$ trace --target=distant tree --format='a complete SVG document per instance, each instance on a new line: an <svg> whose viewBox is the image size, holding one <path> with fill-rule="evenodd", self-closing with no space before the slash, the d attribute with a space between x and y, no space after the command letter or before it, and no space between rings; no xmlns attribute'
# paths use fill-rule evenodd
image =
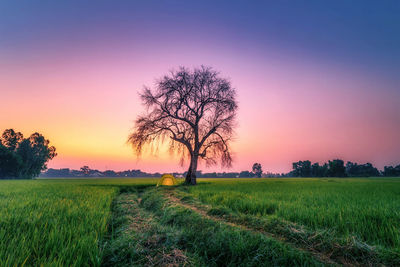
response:
<svg viewBox="0 0 400 267"><path fill-rule="evenodd" d="M103 175L106 177L116 177L117 175L115 171L111 170L107 170L103 172ZM133 175L132 177L134 177Z"/></svg>
<svg viewBox="0 0 400 267"><path fill-rule="evenodd" d="M135 122L134 132L129 136L128 141L134 148L139 156L145 146L152 144L156 147L165 141L169 142L170 151L180 153L182 165L186 157L191 160L186 176L186 184L196 184L196 175L199 158L205 161L207 165L217 164L218 158L223 166L230 166L232 161L230 143L232 138L235 125L236 112L238 107L236 100L236 93L229 81L220 77L219 73L208 67L202 67L192 70L182 67L177 71L173 71L159 80L153 90L146 88L141 95L143 103L148 110L147 114L139 116Z"/></svg>
<svg viewBox="0 0 400 267"><path fill-rule="evenodd" d="M395 167L391 166L386 166L384 167L383 176L389 177L393 177L400 176L400 164Z"/></svg>
<svg viewBox="0 0 400 267"><path fill-rule="evenodd" d="M282 174L278 173L267 172L263 174L263 177L270 178L277 178L282 177Z"/></svg>
<svg viewBox="0 0 400 267"><path fill-rule="evenodd" d="M312 163L311 170L311 176L314 177L322 177L321 172L321 168L319 164L320 163L314 163L313 165Z"/></svg>
<svg viewBox="0 0 400 267"><path fill-rule="evenodd" d="M293 168L293 176L298 177L311 177L311 162L308 160L304 161L295 162L292 164Z"/></svg>
<svg viewBox="0 0 400 267"><path fill-rule="evenodd" d="M218 176L219 175L215 172L211 172L213 173L204 173L202 176L202 177L207 178L214 178Z"/></svg>
<svg viewBox="0 0 400 267"><path fill-rule="evenodd" d="M327 177L328 175L328 171L329 167L328 163L324 163L324 165L320 166L320 171L321 177Z"/></svg>
<svg viewBox="0 0 400 267"><path fill-rule="evenodd" d="M69 177L70 175L70 169L68 168L63 168L59 170L59 177Z"/></svg>
<svg viewBox="0 0 400 267"><path fill-rule="evenodd" d="M347 176L356 176L356 175L358 172L357 163L354 163L349 161L349 162L346 163L346 172Z"/></svg>
<svg viewBox="0 0 400 267"><path fill-rule="evenodd" d="M253 173L252 173L248 171L242 171L241 173L240 171L239 177L242 178L248 178L253 177Z"/></svg>
<svg viewBox="0 0 400 267"><path fill-rule="evenodd" d="M326 177L328 174L328 164L326 163L325 162L323 166L319 165L319 163L313 163L311 167L311 176L314 177Z"/></svg>
<svg viewBox="0 0 400 267"><path fill-rule="evenodd" d="M86 165L82 167L81 166L80 170L84 175L84 176L88 177L90 174L91 170L88 165L87 167Z"/></svg>
<svg viewBox="0 0 400 267"><path fill-rule="evenodd" d="M379 170L370 163L368 163L361 165L362 167L362 171L365 175L366 177L375 176L379 176L380 174Z"/></svg>
<svg viewBox="0 0 400 267"><path fill-rule="evenodd" d="M40 175L40 177L71 177L72 175L71 170L68 168L57 169L49 168L46 172L42 172Z"/></svg>
<svg viewBox="0 0 400 267"><path fill-rule="evenodd" d="M320 176L319 175L320 168L319 163L314 163L313 165L312 163L311 170L311 176L314 177L322 177Z"/></svg>
<svg viewBox="0 0 400 267"><path fill-rule="evenodd" d="M329 167L328 172L328 176L331 177L345 177L346 175L346 169L344 165L344 161L339 159L334 159L336 160L329 161L328 164Z"/></svg>
<svg viewBox="0 0 400 267"><path fill-rule="evenodd" d="M349 162L347 162L346 165L346 172L347 176L354 177L362 177L379 176L380 173L379 172L377 168L373 167L372 163L360 164Z"/></svg>
<svg viewBox="0 0 400 267"><path fill-rule="evenodd" d="M237 178L239 177L239 173L237 172L230 172L226 173L223 177L228 178Z"/></svg>
<svg viewBox="0 0 400 267"><path fill-rule="evenodd" d="M29 138L24 139L22 134L20 132L16 132L12 129L6 129L3 133L0 139L1 147L1 152L0 177L15 178L31 178L39 176L40 172L47 168L47 162L57 156L55 146L49 146L49 140L45 139L43 135L36 133L32 134ZM4 150L8 150L8 153Z"/></svg>
<svg viewBox="0 0 400 267"><path fill-rule="evenodd" d="M262 167L260 163L254 163L252 167L252 171L256 177L261 178L262 174L263 170L262 172Z"/></svg>

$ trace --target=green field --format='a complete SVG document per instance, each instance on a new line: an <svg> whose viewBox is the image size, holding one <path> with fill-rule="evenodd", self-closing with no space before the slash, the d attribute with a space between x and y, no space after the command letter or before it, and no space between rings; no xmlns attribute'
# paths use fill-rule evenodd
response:
<svg viewBox="0 0 400 267"><path fill-rule="evenodd" d="M157 266L161 265L188 266L276 266L371 265L400 266L400 179L391 178L347 179L341 178L307 179L199 179L199 185L194 187L181 186L165 188L155 188L156 179L133 179L65 179L0 181L0 266Z"/></svg>

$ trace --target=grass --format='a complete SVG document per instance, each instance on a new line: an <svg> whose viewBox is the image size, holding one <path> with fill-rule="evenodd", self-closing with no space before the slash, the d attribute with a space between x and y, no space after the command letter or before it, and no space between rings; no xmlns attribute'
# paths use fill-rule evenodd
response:
<svg viewBox="0 0 400 267"><path fill-rule="evenodd" d="M173 242L176 231L165 225L160 224L152 212L148 211L139 205L139 200L140 190L122 193L114 200L112 208L113 216L110 222L111 227L104 241L103 266L164 266L168 265L172 266L183 265L204 265L194 254L190 254L177 248Z"/></svg>
<svg viewBox="0 0 400 267"><path fill-rule="evenodd" d="M43 265L65 266L100 265L102 258L102 252L99 247L102 237L106 231L111 214L111 203L120 190L133 184L138 186L156 182L153 180L144 179L114 180L78 180L28 180L0 181L0 266Z"/></svg>
<svg viewBox="0 0 400 267"><path fill-rule="evenodd" d="M141 204L146 210L153 212L160 224L170 227L170 232L174 233L170 242L173 242L174 247L184 250L194 255L208 266L297 266L301 265L312 266L320 266L323 264L315 259L309 254L295 249L293 247L261 234L245 230L223 223L206 218L191 210L181 206L169 202L164 198L161 190L148 190L143 196Z"/></svg>
<svg viewBox="0 0 400 267"><path fill-rule="evenodd" d="M64 179L0 181L0 266L157 266L162 265L185 266L314 266L346 263L368 265L400 265L400 180L383 178L369 179L199 179L199 186L193 187L154 188L157 179L136 179Z"/></svg>
<svg viewBox="0 0 400 267"><path fill-rule="evenodd" d="M236 212L255 215L260 217L267 216L280 218L306 226L312 229L329 229L344 237L354 236L372 245L380 245L391 248L400 247L400 179L340 179L268 179L248 181L234 181L205 184L190 189L191 194L205 203L221 206Z"/></svg>
<svg viewBox="0 0 400 267"><path fill-rule="evenodd" d="M44 265L65 266L98 265L101 261L101 253L99 249L99 242L107 227L107 222L110 217L110 205L117 192L116 188L110 187L86 186L80 186L76 183L43 181L0 181L0 266Z"/></svg>

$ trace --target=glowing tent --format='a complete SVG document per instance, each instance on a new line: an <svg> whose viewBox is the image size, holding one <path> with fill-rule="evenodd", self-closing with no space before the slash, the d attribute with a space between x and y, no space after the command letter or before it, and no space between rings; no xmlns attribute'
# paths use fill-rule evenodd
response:
<svg viewBox="0 0 400 267"><path fill-rule="evenodd" d="M162 185L166 186L170 186L177 185L177 181L175 177L173 175L169 174L165 174L163 175L162 175L161 179L158 181L157 186Z"/></svg>

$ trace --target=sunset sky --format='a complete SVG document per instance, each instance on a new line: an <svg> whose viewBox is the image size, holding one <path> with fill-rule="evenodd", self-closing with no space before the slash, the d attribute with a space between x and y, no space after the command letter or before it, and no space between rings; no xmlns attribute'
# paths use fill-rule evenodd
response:
<svg viewBox="0 0 400 267"><path fill-rule="evenodd" d="M0 1L0 129L13 128L27 135L37 131L45 135L57 149L58 156L48 164L52 168L79 168L84 165L103 170L139 169L154 172L185 171L186 167L179 167L179 159L162 150L157 156L147 152L138 160L126 141L136 116L144 112L137 93L145 86L153 86L157 78L180 66L193 67L203 65L211 66L231 81L237 91L239 107L233 167L229 169L199 167L204 171L232 171L249 170L254 162L261 162L264 171L283 172L290 171L292 161L306 160L322 162L335 158L362 163L370 162L379 167L400 163L400 1L33 1Z"/></svg>

